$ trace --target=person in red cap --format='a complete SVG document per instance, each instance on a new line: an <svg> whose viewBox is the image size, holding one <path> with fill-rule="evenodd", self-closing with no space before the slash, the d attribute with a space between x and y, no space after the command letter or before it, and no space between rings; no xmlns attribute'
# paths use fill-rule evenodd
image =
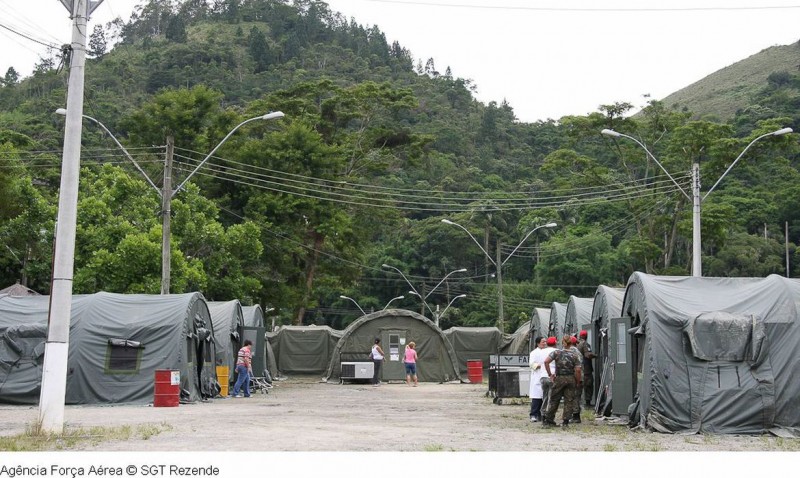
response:
<svg viewBox="0 0 800 478"><path fill-rule="evenodd" d="M579 334L580 339L577 345L577 349L581 353L582 361L583 383L583 395L586 408L590 408L593 400L594 389L593 370L593 360L596 356L593 352L590 344L588 340L588 333L586 330L582 330Z"/></svg>

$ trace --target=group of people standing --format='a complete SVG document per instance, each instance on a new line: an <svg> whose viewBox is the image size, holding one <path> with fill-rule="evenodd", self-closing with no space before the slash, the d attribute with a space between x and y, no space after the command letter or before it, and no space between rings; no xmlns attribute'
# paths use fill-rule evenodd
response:
<svg viewBox="0 0 800 478"><path fill-rule="evenodd" d="M567 426L571 422L580 424L580 396L583 388L586 406L590 407L593 391L592 360L595 356L587 339L587 331L580 331L580 340L574 336L565 335L562 339L561 348L557 348L557 337L537 337L534 342L536 347L530 353L529 361L531 375L529 395L531 399L530 422L541 421L543 426L556 426L555 416L562 397L565 401L562 416L562 426Z"/></svg>
<svg viewBox="0 0 800 478"><path fill-rule="evenodd" d="M412 341L405 346L403 360L406 376L406 381L407 385L416 387L418 384L417 370L416 366L417 358L416 344ZM369 355L373 362L374 366L374 371L372 381L372 385L376 387L380 385L381 369L385 354L380 346L381 338L376 338Z"/></svg>

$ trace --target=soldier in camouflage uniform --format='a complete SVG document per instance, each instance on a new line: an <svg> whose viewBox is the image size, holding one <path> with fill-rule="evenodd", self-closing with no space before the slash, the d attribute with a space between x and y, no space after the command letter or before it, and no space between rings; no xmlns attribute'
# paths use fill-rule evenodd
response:
<svg viewBox="0 0 800 478"><path fill-rule="evenodd" d="M593 397L594 390L593 371L593 360L596 356L593 352L591 346L588 342L588 333L586 330L582 330L579 335L580 339L577 347L582 357L583 385L583 395L586 408L590 408Z"/></svg>
<svg viewBox="0 0 800 478"><path fill-rule="evenodd" d="M581 423L581 416L580 418L581 406L580 401L581 395L582 383L576 383L576 390L573 399L572 407L573 413L571 421L577 423ZM582 355L577 346L579 340L574 335L570 337L570 344L569 351L575 355L583 371L582 360ZM583 373L580 378L583 379Z"/></svg>
<svg viewBox="0 0 800 478"><path fill-rule="evenodd" d="M544 361L545 370L553 381L553 385L550 391L550 398L547 409L543 418L543 426L557 425L554 420L556 412L562 397L564 398L564 409L562 415L562 426L567 426L573 413L574 398L577 391L577 386L581 380L581 363L578 357L570 350L570 336L564 336L562 349L553 351ZM551 362L555 362L556 368L555 377L552 373L549 366Z"/></svg>

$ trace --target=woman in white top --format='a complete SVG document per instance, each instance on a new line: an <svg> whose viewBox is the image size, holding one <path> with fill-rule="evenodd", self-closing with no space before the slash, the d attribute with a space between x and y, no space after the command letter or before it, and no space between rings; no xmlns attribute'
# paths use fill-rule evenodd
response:
<svg viewBox="0 0 800 478"><path fill-rule="evenodd" d="M551 383L544 368L544 362L549 353L556 349L549 345L549 339L542 337L536 337L535 342L536 347L531 351L529 359L529 365L531 369L531 375L529 393L531 399L530 422L538 422L541 418L541 412L544 408ZM551 371L554 374L554 364L550 363ZM551 341L555 344L555 338Z"/></svg>
<svg viewBox="0 0 800 478"><path fill-rule="evenodd" d="M370 354L374 364L374 374L372 379L372 383L375 387L379 386L380 382L380 371L382 363L384 359L384 353L380 346L380 339L376 338Z"/></svg>

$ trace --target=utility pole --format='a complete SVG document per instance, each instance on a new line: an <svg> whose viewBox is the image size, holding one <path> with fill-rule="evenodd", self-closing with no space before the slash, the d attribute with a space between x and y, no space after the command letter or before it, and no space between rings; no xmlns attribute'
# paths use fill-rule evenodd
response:
<svg viewBox="0 0 800 478"><path fill-rule="evenodd" d="M502 275L502 266L503 262L501 259L501 242L498 236L496 252L496 263L495 261L497 278L498 294L498 328L502 334L504 331L503 288Z"/></svg>
<svg viewBox="0 0 800 478"><path fill-rule="evenodd" d="M166 139L166 152L165 159L164 176L161 195L162 199L162 268L161 295L168 295L170 291L171 259L171 200L172 196L171 183L172 168L174 149L174 137L169 135Z"/></svg>
<svg viewBox="0 0 800 478"><path fill-rule="evenodd" d="M86 35L89 15L103 0L60 0L70 13L73 22L70 55L67 105L57 221L48 321L47 339L45 346L38 419L42 432L59 434L63 433L72 296L80 162L86 47Z"/></svg>

